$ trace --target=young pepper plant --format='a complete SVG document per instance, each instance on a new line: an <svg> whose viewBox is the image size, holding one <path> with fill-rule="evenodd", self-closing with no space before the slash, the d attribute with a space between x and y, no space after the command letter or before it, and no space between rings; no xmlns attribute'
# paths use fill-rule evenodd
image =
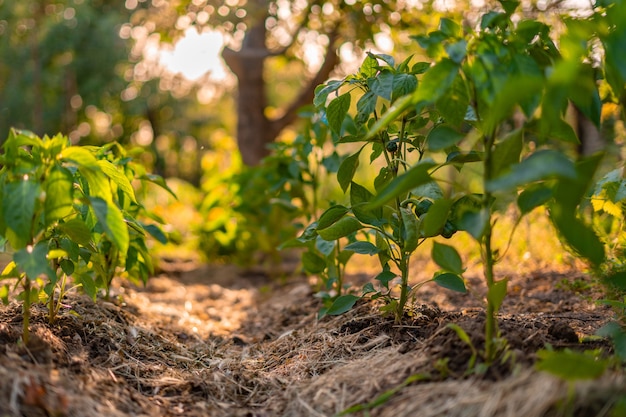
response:
<svg viewBox="0 0 626 417"><path fill-rule="evenodd" d="M136 204L133 188L121 165L108 160L109 148L72 147L67 137L60 135L40 138L30 132L12 130L3 145L3 153L0 157L0 234L6 249L12 253L12 260L3 272L1 278L15 280L14 287L22 290L18 296L23 302L23 340L27 345L29 337L30 305L40 299L48 305L48 318L53 323L61 307L69 276L94 298L98 287L106 287L110 283L94 279L92 271L98 269L98 263L93 260L104 255L101 243L107 239L124 258L116 258L116 266L131 271L133 258L130 227L139 229L140 224L133 218L127 204L121 202L122 195ZM156 225L141 228L143 240L149 232L161 239L165 237ZM3 301L8 302L11 291L6 283L1 290ZM155 177L145 176L146 180L160 181ZM150 259L146 249L143 261Z"/></svg>
<svg viewBox="0 0 626 417"><path fill-rule="evenodd" d="M391 56L368 54L357 74L318 87L314 103L325 117L336 146L357 146L355 152L345 155L337 171L337 181L344 192L349 194L349 205L336 204L327 209L318 220L310 225L300 239L310 249L302 258L308 264L314 259L319 273L331 276L344 266L352 254L377 255L383 271L376 277L379 285L367 284L360 295L342 293L341 281L336 282L335 297L329 299L320 314L340 314L350 309L358 299L365 295L386 301L381 311L395 315L396 321L400 321L412 291L418 289L424 282L413 287L409 285L411 255L429 238L441 235L451 237L456 230L451 221L452 200L446 198L438 184L429 176L428 171L436 165L432 160L425 158L427 151L426 137L419 132L427 125L438 122L430 116L415 112L407 113L377 132L375 136L367 137L369 129L397 98L415 91L418 77L429 65L422 63L411 65L409 58L397 66ZM401 192L395 193L390 204L371 205L376 196L367 188L354 180L362 156L369 152L370 170L376 170L380 159L383 165L375 172L374 187L379 192L398 179L413 165L417 168L411 178L420 182L410 184L405 181ZM443 269L427 282L433 281L444 287L465 292L461 257L452 246L436 243L433 249L433 258ZM349 111L353 97L357 97L356 114L352 115ZM337 263L329 263L313 251L321 251ZM399 295L393 284L399 276Z"/></svg>
<svg viewBox="0 0 626 417"><path fill-rule="evenodd" d="M534 20L522 20L515 24L511 18L520 2L502 0L500 11L491 11L482 16L477 30L465 34L459 24L443 18L438 31L415 38L435 62L421 77L418 89L398 99L369 130L365 138L373 141L391 125L414 113L426 113L440 118L441 123L430 125L425 141L431 151L443 151L447 162L453 161L456 167L475 162L481 174L479 192L475 193L461 183L455 183L457 208L453 212L453 223L457 229L468 232L480 246L484 277L487 285L484 360L488 364L496 359L501 341L496 318L507 291L507 277L498 279L495 272L495 264L505 252L494 248L493 233L496 221L495 212L517 199L522 215L547 202L554 196L559 202L578 199L578 191L570 191L566 187L554 188L558 181L580 182L592 175L596 160L575 165L556 143L579 143L575 132L564 119L568 104L572 101L591 120L598 120L597 89L590 66L581 60L565 60L551 39L549 26ZM417 164L395 179L380 191L369 207L378 207L404 194L409 189L428 181L441 164ZM552 208L552 218L557 228L568 233L567 224L573 223L577 231L588 231L585 225L578 222L565 211Z"/></svg>

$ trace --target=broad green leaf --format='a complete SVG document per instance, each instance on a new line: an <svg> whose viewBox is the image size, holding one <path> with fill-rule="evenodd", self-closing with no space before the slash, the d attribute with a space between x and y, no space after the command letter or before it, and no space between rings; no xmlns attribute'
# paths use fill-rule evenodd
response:
<svg viewBox="0 0 626 417"><path fill-rule="evenodd" d="M349 244L343 248L346 250L352 251L358 254L370 255L374 255L378 253L379 249L375 245L370 242L361 241L357 241Z"/></svg>
<svg viewBox="0 0 626 417"><path fill-rule="evenodd" d="M585 259L595 266L599 266L605 261L605 247L593 229L576 217L574 213L563 212L557 205L550 210L550 217L560 236L575 254Z"/></svg>
<svg viewBox="0 0 626 417"><path fill-rule="evenodd" d="M431 237L440 234L446 223L453 201L449 199L440 199L435 201L426 214L422 216L420 226L421 233L423 237Z"/></svg>
<svg viewBox="0 0 626 417"><path fill-rule="evenodd" d="M91 231L82 219L78 218L72 218L65 222L58 225L59 230L66 234L71 240L81 245L86 246L90 244L91 240Z"/></svg>
<svg viewBox="0 0 626 417"><path fill-rule="evenodd" d="M457 144L460 140L464 138L464 135L447 125L439 125L430 131L427 138L428 147L430 151L438 151L449 147Z"/></svg>
<svg viewBox="0 0 626 417"><path fill-rule="evenodd" d="M459 230L463 230L468 232L479 242L482 238L490 219L490 212L488 208L478 208L472 209L462 210L455 221L455 224Z"/></svg>
<svg viewBox="0 0 626 417"><path fill-rule="evenodd" d="M41 192L40 186L37 182L26 179L19 181L6 183L3 190L3 199L2 203L5 223L8 231L12 231L12 233L7 233L7 238L14 249L22 249L34 238L33 234L38 232L33 227L34 217L37 200Z"/></svg>
<svg viewBox="0 0 626 417"><path fill-rule="evenodd" d="M433 261L442 268L447 271L453 272L454 274L461 275L464 271L461 258L459 254L454 247L436 242L433 242L433 246L431 254Z"/></svg>
<svg viewBox="0 0 626 417"><path fill-rule="evenodd" d="M41 242L34 246L35 247L30 246L21 249L14 253L13 260L17 266L26 276L31 281L36 279L43 275L47 276L51 280L56 280L56 276L50 265L49 261L47 257L48 253L47 243Z"/></svg>
<svg viewBox="0 0 626 417"><path fill-rule="evenodd" d="M349 235L359 230L363 227L359 221L355 217L347 216L343 217L336 222L330 226L322 230L318 230L319 236L328 241L333 241Z"/></svg>
<svg viewBox="0 0 626 417"><path fill-rule="evenodd" d="M335 249L337 245L337 241L326 241L318 235L315 240L315 248L321 253L328 258L329 257L334 254Z"/></svg>
<svg viewBox="0 0 626 417"><path fill-rule="evenodd" d="M52 223L69 215L73 212L73 190L74 186L72 174L66 169L59 166L54 166L45 182L46 188L46 197L44 205L45 213L45 220L47 225L51 225Z"/></svg>
<svg viewBox="0 0 626 417"><path fill-rule="evenodd" d="M122 254L126 254L129 246L129 235L125 220L120 210L114 204L97 197L90 197L89 200L91 207L99 223L103 228L107 236Z"/></svg>
<svg viewBox="0 0 626 417"><path fill-rule="evenodd" d="M340 315L350 310L354 305L361 297L349 294L347 295L343 295L338 297L329 308L326 312L327 315Z"/></svg>
<svg viewBox="0 0 626 417"><path fill-rule="evenodd" d="M405 195L413 189L428 182L432 181L428 171L437 164L431 161L422 161L414 166L406 172L392 180L388 185L384 187L374 199L370 203L371 208L381 207L382 206L394 198Z"/></svg>
<svg viewBox="0 0 626 417"><path fill-rule="evenodd" d="M337 80L332 80L325 84L319 85L315 90L314 105L317 109L324 107L326 103L328 96L332 93L336 91L343 85L343 81Z"/></svg>
<svg viewBox="0 0 626 417"><path fill-rule="evenodd" d="M533 184L522 191L517 198L517 203L522 215L528 214L530 212L534 209L548 202L553 197L553 189L542 184Z"/></svg>
<svg viewBox="0 0 626 417"><path fill-rule="evenodd" d="M369 78L375 76L378 71L379 63L378 65L378 60L369 54L365 58L359 69L359 74L364 78Z"/></svg>
<svg viewBox="0 0 626 417"><path fill-rule="evenodd" d="M362 148L357 152L349 156L342 161L339 167L337 174L337 179L343 191L345 192L352 181L357 169L359 165L359 159L360 153L363 148Z"/></svg>
<svg viewBox="0 0 626 417"><path fill-rule="evenodd" d="M449 18L441 18L440 20L439 29L442 33L449 37L458 37L462 36L462 32L461 27L457 22Z"/></svg>
<svg viewBox="0 0 626 417"><path fill-rule="evenodd" d="M367 91L357 102L357 115L354 121L359 124L365 124L370 117L375 111L378 97L371 91Z"/></svg>
<svg viewBox="0 0 626 417"><path fill-rule="evenodd" d="M132 202L137 203L134 190L127 176L117 167L110 162L105 160L99 160L98 164L102 171L130 198Z"/></svg>
<svg viewBox="0 0 626 417"><path fill-rule="evenodd" d="M446 164L462 164L475 162L479 162L483 160L483 153L475 151L464 152L454 151L449 153L446 160Z"/></svg>
<svg viewBox="0 0 626 417"><path fill-rule="evenodd" d="M60 266L64 274L70 276L74 273L75 269L75 263L68 259L62 259L60 262Z"/></svg>
<svg viewBox="0 0 626 417"><path fill-rule="evenodd" d="M393 80L392 91L392 101L394 101L401 97L414 92L417 87L418 83L417 78L413 75L404 73L394 74Z"/></svg>
<svg viewBox="0 0 626 417"><path fill-rule="evenodd" d="M563 153L555 150L541 150L534 153L520 163L513 166L510 172L493 180L488 181L486 185L487 190L492 192L509 190L538 181L554 178L576 178L576 171L573 162L566 157Z"/></svg>
<svg viewBox="0 0 626 417"><path fill-rule="evenodd" d="M72 277L77 284L80 284L82 288L89 297L94 300L96 299L98 288L96 284L92 275L87 273L79 273L81 274L76 274Z"/></svg>
<svg viewBox="0 0 626 417"><path fill-rule="evenodd" d="M434 66L429 69L423 76L418 88L417 89L414 94L415 102L419 102L434 103L448 90L454 81L459 71L459 67L456 63L449 59L443 59Z"/></svg>
<svg viewBox="0 0 626 417"><path fill-rule="evenodd" d="M599 358L594 355L587 353L575 352L567 349L563 351L557 351L541 350L536 353L539 359L535 366L538 370L547 372L568 381L575 381L585 379L595 379L601 376L605 371L608 365L608 360Z"/></svg>
<svg viewBox="0 0 626 417"><path fill-rule="evenodd" d="M100 169L98 162L95 156L88 150L82 147L72 146L64 149L61 155L61 159L64 161L73 163L80 168L86 168L92 170L99 171Z"/></svg>
<svg viewBox="0 0 626 417"><path fill-rule="evenodd" d="M519 163L523 145L523 129L519 129L512 132L495 145L492 156L492 176L495 178L507 172L512 167Z"/></svg>
<svg viewBox="0 0 626 417"><path fill-rule="evenodd" d="M358 220L366 224L377 225L381 224L383 215L382 208L370 209L367 205L374 197L372 193L364 187L352 181L350 188L350 202L353 213Z"/></svg>
<svg viewBox="0 0 626 417"><path fill-rule="evenodd" d="M330 226L340 219L346 214L348 213L349 209L341 205L334 205L327 209L319 218L317 226L317 230L321 230L326 228Z"/></svg>
<svg viewBox="0 0 626 417"><path fill-rule="evenodd" d="M467 42L464 38L455 42L446 44L444 48L450 59L457 64L461 64L465 58L467 54Z"/></svg>
<svg viewBox="0 0 626 417"><path fill-rule="evenodd" d="M544 80L540 75L528 74L522 74L505 80L503 85L498 87L494 98L493 104L485 116L484 121L484 132L491 132L495 131L496 127L512 116L516 106L520 106L524 109L525 113L534 111L538 104L544 84ZM533 114L525 114L530 118Z"/></svg>
<svg viewBox="0 0 626 417"><path fill-rule="evenodd" d="M326 264L325 260L316 254L311 252L304 252L302 255L302 261L304 269L308 274L317 274L323 272L326 268Z"/></svg>
<svg viewBox="0 0 626 417"><path fill-rule="evenodd" d="M470 98L468 94L467 87L462 77L458 75L454 80L451 86L436 102L436 107L447 124L452 125L456 127L460 127L464 121L470 104Z"/></svg>
<svg viewBox="0 0 626 417"><path fill-rule="evenodd" d="M492 286L488 289L487 295L487 299L492 305L496 313L500 308L506 296L507 292L508 278L506 278L501 280L494 282Z"/></svg>
<svg viewBox="0 0 626 417"><path fill-rule="evenodd" d="M93 197L97 197L109 202L113 202L113 196L110 184L106 175L102 171L96 163L99 169L95 170L84 167L79 167L79 173L87 182L89 189L88 196Z"/></svg>
<svg viewBox="0 0 626 417"><path fill-rule="evenodd" d="M350 107L351 97L349 93L345 93L334 99L330 102L327 108L326 113L330 129L335 133L338 134L341 132L341 128L344 120Z"/></svg>
<svg viewBox="0 0 626 417"><path fill-rule="evenodd" d="M458 292L463 293L467 293L465 283L462 277L453 273L448 272L439 274L434 277L433 280L436 284L444 288Z"/></svg>
<svg viewBox="0 0 626 417"><path fill-rule="evenodd" d="M394 74L388 70L384 70L379 73L376 77L369 80L368 84L371 91L378 96L387 100L391 100L392 96L394 81Z"/></svg>

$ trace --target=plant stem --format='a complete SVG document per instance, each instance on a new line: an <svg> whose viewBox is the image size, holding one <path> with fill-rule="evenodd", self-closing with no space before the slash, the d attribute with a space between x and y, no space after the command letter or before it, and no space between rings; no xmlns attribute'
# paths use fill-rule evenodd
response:
<svg viewBox="0 0 626 417"><path fill-rule="evenodd" d="M395 316L398 325L401 321L406 303L408 298L408 288L409 266L410 253L403 253L400 263L401 277L402 279L400 293L400 298Z"/></svg>
<svg viewBox="0 0 626 417"><path fill-rule="evenodd" d="M30 293L31 289L30 284L30 279L24 275L24 281L23 285L24 291L25 296L23 304L23 310L22 314L23 318L23 333L22 337L25 345L28 345L29 341L29 335L30 313L31 304L30 301Z"/></svg>
<svg viewBox="0 0 626 417"><path fill-rule="evenodd" d="M485 148L484 171L483 181L484 191L482 206L483 210L489 210L489 216L482 239L483 252L482 252L484 273L488 289L485 330L485 360L489 365L495 358L495 346L494 342L498 332L496 318L497 311L490 295L492 289L495 282L494 275L494 262L492 244L492 239L491 206L492 193L488 191L486 185L491 180L492 172L492 150L495 140L495 134L485 135Z"/></svg>

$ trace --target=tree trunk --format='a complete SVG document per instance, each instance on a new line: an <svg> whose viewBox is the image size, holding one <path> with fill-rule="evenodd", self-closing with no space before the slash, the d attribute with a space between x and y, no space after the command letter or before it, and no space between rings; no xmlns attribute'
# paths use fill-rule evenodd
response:
<svg viewBox="0 0 626 417"><path fill-rule="evenodd" d="M237 142L244 164L251 166L257 165L270 152L268 147L275 139L282 130L297 118L297 109L312 102L315 87L326 80L338 62L338 57L334 48L334 43L337 37L335 33L331 34L328 49L324 63L318 72L309 82L304 85L296 99L291 103L286 105L282 116L276 119L270 119L264 114L267 105L266 84L264 78L264 65L267 58L281 54L285 52L272 53L265 45L266 37L265 19L263 18L246 33L241 50L235 51L229 48L225 48L222 55L226 63L238 79L237 108Z"/></svg>

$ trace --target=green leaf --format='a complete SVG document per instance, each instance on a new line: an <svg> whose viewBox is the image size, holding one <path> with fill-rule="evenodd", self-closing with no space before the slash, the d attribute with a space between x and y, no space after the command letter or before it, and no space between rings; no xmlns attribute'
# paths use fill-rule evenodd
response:
<svg viewBox="0 0 626 417"><path fill-rule="evenodd" d="M374 255L378 253L379 249L375 245L370 242L361 241L357 241L349 244L343 248L346 250L352 251L358 254L370 255Z"/></svg>
<svg viewBox="0 0 626 417"><path fill-rule="evenodd" d="M352 209L352 211L356 218L360 221L367 224L378 225L382 223L383 212L381 208L373 209L369 209L367 205L374 197L372 193L364 187L352 181L350 188L350 202Z"/></svg>
<svg viewBox="0 0 626 417"><path fill-rule="evenodd" d="M404 73L394 74L393 80L392 91L392 102L403 96L414 92L417 87L418 83L417 78L413 75Z"/></svg>
<svg viewBox="0 0 626 417"><path fill-rule="evenodd" d="M362 148L357 152L349 156L342 161L339 167L337 174L337 179L342 189L345 193L352 181L357 169L359 165L359 159L360 153L363 148Z"/></svg>
<svg viewBox="0 0 626 417"><path fill-rule="evenodd" d="M132 202L137 203L134 190L129 180L125 174L117 167L110 162L105 160L99 160L98 163L99 166L106 176L111 180L130 198Z"/></svg>
<svg viewBox="0 0 626 417"><path fill-rule="evenodd" d="M467 293L467 290L464 281L462 277L453 273L447 272L445 273L439 274L434 277L433 280L436 284L444 288L458 292L463 293Z"/></svg>
<svg viewBox="0 0 626 417"><path fill-rule="evenodd" d="M167 236L165 234L161 228L156 225L152 224L143 225L142 223L142 228L144 229L154 238L160 243L163 244L167 244L168 240Z"/></svg>
<svg viewBox="0 0 626 417"><path fill-rule="evenodd" d="M351 97L349 93L345 93L334 99L330 102L327 108L326 114L330 129L336 134L340 134L342 125L345 118L350 107Z"/></svg>
<svg viewBox="0 0 626 417"><path fill-rule="evenodd" d="M378 65L378 60L369 54L365 58L359 69L359 73L362 77L366 79L375 76L378 71L379 63Z"/></svg>
<svg viewBox="0 0 626 417"><path fill-rule="evenodd" d="M304 269L307 273L312 274L317 274L323 272L326 268L326 264L325 260L316 254L311 252L304 252L302 256L302 261Z"/></svg>
<svg viewBox="0 0 626 417"><path fill-rule="evenodd" d="M519 163L523 145L523 129L517 129L509 134L496 144L492 156L492 177L495 178L503 174L512 167Z"/></svg>
<svg viewBox="0 0 626 417"><path fill-rule="evenodd" d="M454 247L436 242L433 242L433 246L431 254L433 261L442 268L447 271L453 272L454 274L461 275L464 271L461 258L459 254Z"/></svg>
<svg viewBox="0 0 626 417"><path fill-rule="evenodd" d="M455 21L449 18L441 18L440 20L439 29L442 33L449 37L460 37L462 34L461 26Z"/></svg>
<svg viewBox="0 0 626 417"><path fill-rule="evenodd" d="M431 161L422 161L414 166L403 174L395 178L386 186L379 193L370 203L371 208L381 207L389 201L401 195L405 195L411 190L432 180L428 172L433 167L437 165Z"/></svg>
<svg viewBox="0 0 626 417"><path fill-rule="evenodd" d="M429 150L434 151L438 151L449 147L457 144L460 140L464 138L464 135L447 125L439 125L430 131L427 137L427 141Z"/></svg>
<svg viewBox="0 0 626 417"><path fill-rule="evenodd" d="M388 70L384 70L379 73L376 77L372 79L368 82L370 90L371 91L378 96L387 100L391 100L393 90L394 78L394 74Z"/></svg>
<svg viewBox="0 0 626 417"><path fill-rule="evenodd" d="M564 211L572 213L576 210L579 205L587 195L588 190L591 189L594 182L595 175L604 156L601 152L597 154L583 158L576 162L575 167L577 175L576 178L563 178L558 181L554 190L555 204L559 206Z"/></svg>
<svg viewBox="0 0 626 417"><path fill-rule="evenodd" d="M343 81L337 80L332 80L325 84L319 85L315 90L314 105L317 109L324 107L326 103L328 96L332 93L336 91L343 85Z"/></svg>
<svg viewBox="0 0 626 417"><path fill-rule="evenodd" d="M75 269L75 263L68 259L62 259L60 262L60 266L64 274L70 276L74 273Z"/></svg>
<svg viewBox="0 0 626 417"><path fill-rule="evenodd" d="M48 253L47 243L41 242L33 247L29 246L14 253L13 260L17 266L26 276L31 281L36 279L43 275L47 276L51 280L56 280L56 276L50 265L49 261L47 257Z"/></svg>
<svg viewBox="0 0 626 417"><path fill-rule="evenodd" d="M64 233L73 241L81 245L86 246L90 245L91 239L91 231L84 221L79 218L72 218L65 222L58 225L58 229Z"/></svg>
<svg viewBox="0 0 626 417"><path fill-rule="evenodd" d="M45 221L47 225L51 225L52 223L69 215L73 212L73 190L74 186L72 174L66 169L59 166L54 166L45 182L46 192L46 197L44 205L45 215Z"/></svg>
<svg viewBox="0 0 626 417"><path fill-rule="evenodd" d="M537 370L548 372L558 377L568 381L573 381L585 379L595 379L601 376L605 371L608 365L608 360L598 358L597 356L587 353L574 352L567 349L563 351L557 351L541 350L536 353L539 359L535 366Z"/></svg>
<svg viewBox="0 0 626 417"><path fill-rule="evenodd" d="M60 158L64 161L73 163L80 168L86 168L92 170L99 171L100 169L98 162L96 158L93 153L82 147L72 146L63 150Z"/></svg>
<svg viewBox="0 0 626 417"><path fill-rule="evenodd" d="M340 219L346 214L348 213L349 209L341 205L334 205L327 209L320 217L318 221L317 230L321 230L326 228L330 226Z"/></svg>
<svg viewBox="0 0 626 417"><path fill-rule="evenodd" d="M467 209L460 212L457 219L455 220L455 224L459 230L463 230L468 232L478 241L480 241L484 234L490 218L490 212L488 208L477 208L475 209Z"/></svg>
<svg viewBox="0 0 626 417"><path fill-rule="evenodd" d="M487 190L492 192L509 190L538 181L553 178L576 178L576 171L573 162L566 157L563 153L555 150L541 150L534 153L520 163L512 167L510 172L495 179L488 181L486 185Z"/></svg>
<svg viewBox="0 0 626 417"><path fill-rule="evenodd" d="M37 231L33 229L33 224L36 204L41 192L40 186L37 182L25 179L20 181L6 183L3 190L3 199L2 203L3 207L4 219L7 229L14 233L7 233L7 238L14 249L22 249L31 241Z"/></svg>
<svg viewBox="0 0 626 417"><path fill-rule="evenodd" d="M126 254L129 246L129 233L123 216L120 210L114 204L97 197L90 197L89 200L91 207L98 221L103 228L107 236L122 254Z"/></svg>
<svg viewBox="0 0 626 417"><path fill-rule="evenodd" d="M434 103L447 91L454 81L459 71L459 66L453 61L449 59L443 59L427 71L423 76L418 88L414 94L416 102Z"/></svg>
<svg viewBox="0 0 626 417"><path fill-rule="evenodd" d="M496 313L500 308L507 294L508 277L499 281L494 282L488 290L487 295L487 299L492 305Z"/></svg>
<svg viewBox="0 0 626 417"><path fill-rule="evenodd" d="M354 305L361 297L349 294L348 295L344 295L337 297L333 303L329 308L326 313L328 315L340 315L350 310Z"/></svg>
<svg viewBox="0 0 626 417"><path fill-rule="evenodd" d="M176 199L178 199L176 195L167 184L167 183L164 178L158 175L151 174L147 174L139 177L140 180L149 182L159 186L160 187L165 190Z"/></svg>
<svg viewBox="0 0 626 417"><path fill-rule="evenodd" d="M553 206L550 211L550 217L558 232L561 238L577 256L584 258L596 267L601 265L605 259L605 247L593 229L576 217L574 213L564 212L557 206Z"/></svg>
<svg viewBox="0 0 626 417"><path fill-rule="evenodd" d="M453 201L449 199L440 199L435 201L426 214L422 216L420 226L422 237L431 237L439 235L444 227L448 217Z"/></svg>
<svg viewBox="0 0 626 417"><path fill-rule="evenodd" d="M528 187L519 194L517 201L517 203L522 215L527 214L537 207L538 207L546 203L552 198L553 194L552 188L546 186L542 184L535 184Z"/></svg>
<svg viewBox="0 0 626 417"><path fill-rule="evenodd" d="M363 227L359 221L355 218L350 216L342 217L342 218L330 226L322 230L318 230L318 233L321 238L327 241L333 241L343 237L345 237L359 230Z"/></svg>
<svg viewBox="0 0 626 417"><path fill-rule="evenodd" d="M102 171L97 164L95 165L99 167L96 170L85 167L79 167L78 169L80 174L86 181L88 185L88 195L91 197L97 197L109 202L113 202L113 196L110 184L106 175Z"/></svg>

